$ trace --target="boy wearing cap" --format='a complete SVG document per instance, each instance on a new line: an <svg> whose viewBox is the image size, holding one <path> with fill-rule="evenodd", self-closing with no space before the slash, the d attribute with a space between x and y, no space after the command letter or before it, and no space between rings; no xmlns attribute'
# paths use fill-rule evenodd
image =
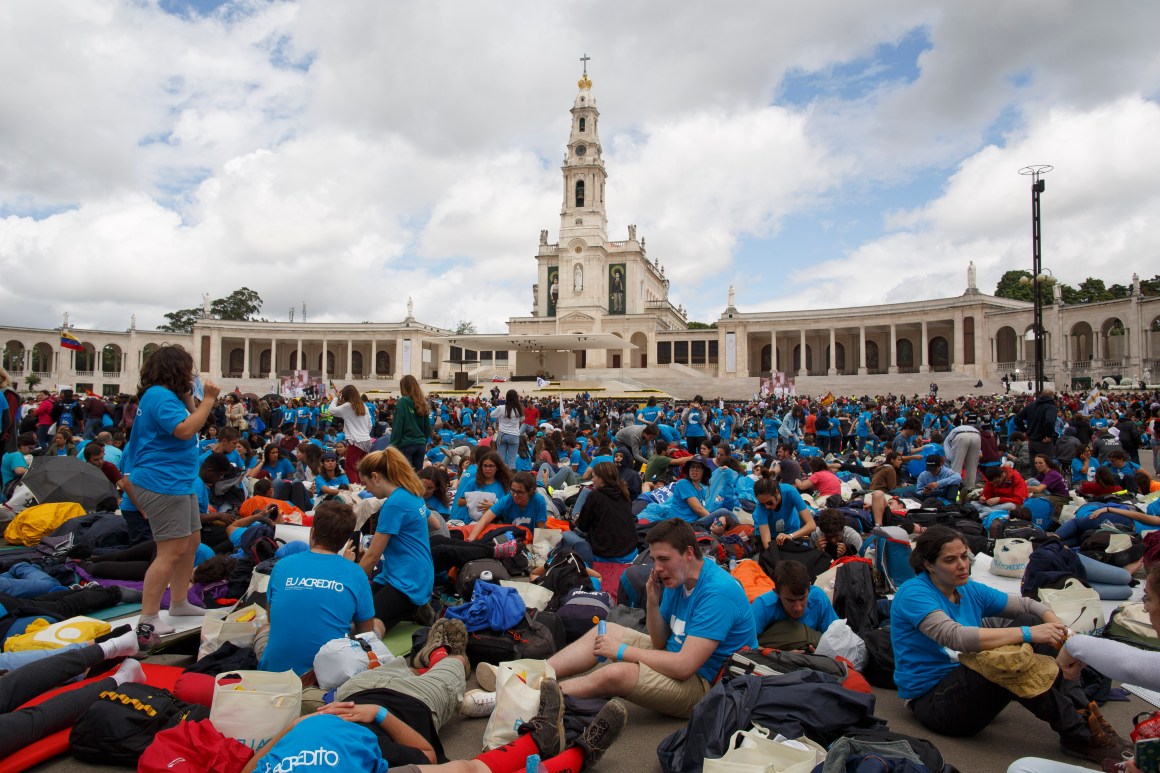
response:
<svg viewBox="0 0 1160 773"><path fill-rule="evenodd" d="M916 484L917 493L923 497L938 497L952 503L957 500L958 493L963 481L960 474L945 465L943 457L938 455L931 455L926 458L926 468L918 477Z"/></svg>

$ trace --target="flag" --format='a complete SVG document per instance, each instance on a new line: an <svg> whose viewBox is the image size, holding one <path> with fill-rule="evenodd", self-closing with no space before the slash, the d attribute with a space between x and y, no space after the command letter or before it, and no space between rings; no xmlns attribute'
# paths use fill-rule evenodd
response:
<svg viewBox="0 0 1160 773"><path fill-rule="evenodd" d="M1096 409L1103 400L1103 398L1100 393L1100 389L1096 386L1085 399L1084 404L1080 412L1082 416L1089 416L1092 410Z"/></svg>
<svg viewBox="0 0 1160 773"><path fill-rule="evenodd" d="M77 351L84 351L84 346L70 333L62 329L60 339L60 344L62 348Z"/></svg>
<svg viewBox="0 0 1160 773"><path fill-rule="evenodd" d="M824 407L829 407L833 403L835 399L832 393L832 391L828 391L825 396L821 399L820 404Z"/></svg>

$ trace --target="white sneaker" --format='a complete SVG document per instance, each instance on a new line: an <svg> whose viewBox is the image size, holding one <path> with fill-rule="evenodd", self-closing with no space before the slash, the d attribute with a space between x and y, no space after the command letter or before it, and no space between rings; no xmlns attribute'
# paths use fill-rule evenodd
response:
<svg viewBox="0 0 1160 773"><path fill-rule="evenodd" d="M496 693L476 688L466 692L461 708L461 713L464 717L477 718L490 716L496 707Z"/></svg>

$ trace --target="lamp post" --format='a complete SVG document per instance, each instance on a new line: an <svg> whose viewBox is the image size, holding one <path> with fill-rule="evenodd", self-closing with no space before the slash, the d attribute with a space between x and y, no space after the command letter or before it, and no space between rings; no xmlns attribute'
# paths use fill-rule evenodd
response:
<svg viewBox="0 0 1160 773"><path fill-rule="evenodd" d="M1035 346L1034 385L1036 393L1042 392L1044 386L1043 317L1043 304L1040 292L1040 284L1054 284L1054 277L1043 273L1041 250L1040 195L1045 189L1045 181L1040 178L1054 169L1052 165L1038 164L1021 168L1018 174L1031 177L1033 244L1033 262L1031 278L1023 277L1019 282L1032 285L1034 313L1034 334Z"/></svg>

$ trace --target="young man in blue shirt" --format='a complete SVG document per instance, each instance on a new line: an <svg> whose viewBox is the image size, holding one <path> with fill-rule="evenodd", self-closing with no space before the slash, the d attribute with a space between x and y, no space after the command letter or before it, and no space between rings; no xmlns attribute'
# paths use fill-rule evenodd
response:
<svg viewBox="0 0 1160 773"><path fill-rule="evenodd" d="M806 566L799 561L787 560L778 563L774 573L775 588L753 600L751 607L761 646L776 646L780 649L800 649L805 647L788 645L815 645L825 631L838 617L826 593L812 583ZM798 625L806 627L802 632Z"/></svg>
<svg viewBox="0 0 1160 773"><path fill-rule="evenodd" d="M962 476L957 472L945 465L943 457L939 455L929 455L926 460L926 469L918 477L916 484L916 494L921 498L938 497L950 502L957 501L958 493L963 481Z"/></svg>
<svg viewBox="0 0 1160 773"><path fill-rule="evenodd" d="M743 588L713 561L703 559L690 524L675 518L654 525L646 537L655 563L646 585L647 635L610 622L604 635L595 628L548 660L557 673L563 693L577 697L620 697L670 716L687 718L709 689L713 678L729 655L741 648L758 646L753 618ZM593 671L602 658L607 661Z"/></svg>

